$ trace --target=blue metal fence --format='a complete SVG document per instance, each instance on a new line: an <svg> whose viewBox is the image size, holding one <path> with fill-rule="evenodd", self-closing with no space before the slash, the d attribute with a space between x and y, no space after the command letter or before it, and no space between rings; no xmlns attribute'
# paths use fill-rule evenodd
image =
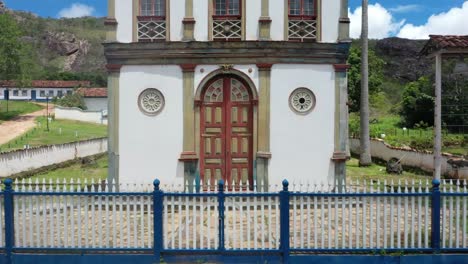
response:
<svg viewBox="0 0 468 264"><path fill-rule="evenodd" d="M443 197L456 199L456 210L466 209L468 192L439 192L440 181L434 180L430 191L415 188L401 192L358 191L341 193L333 192L291 192L287 180L283 181L280 193L227 192L223 181L219 182L217 191L204 191L200 187L197 193L167 192L161 190L159 180L154 180L154 192L108 192L90 191L86 192L34 190L13 190L13 181L7 178L4 182L3 199L4 219L3 223L5 262L12 263L15 258L27 254L49 255L64 252L71 254L100 253L135 253L143 259L156 261L173 258L183 254L195 255L200 254L222 257L241 256L259 257L285 263L292 262L295 256L306 253L341 253L364 254L384 252L410 252L417 253L468 252L466 228L466 213L445 208L453 203ZM126 247L117 246L116 229L125 227L112 225L104 237L109 240L113 237L112 243L98 243L98 247L93 247L95 240L90 244L81 240L82 227L71 227L70 232L80 231L80 239L71 238L71 244L54 245L54 239L62 240L61 236L47 230L54 227L60 229L62 220L54 217L54 212L58 213L68 209L71 217L80 217L87 210L97 210L99 217L105 211L106 226L118 223L115 213L120 211L120 220L126 219L128 232L124 235L133 237L132 243L128 242ZM23 237L27 232L33 232L36 239L40 239L47 234L51 243L41 246L21 239L21 246L14 239ZM456 247L441 246L441 234L455 232L451 223L454 218L456 222ZM40 230L24 226L25 220L14 217L38 218L41 214L45 218ZM51 202L51 208L34 201L40 197L51 197L51 200L41 200L45 204ZM91 221L92 232L101 232L102 223L95 231L94 225L102 219ZM46 209L55 221L46 224L45 215ZM175 222L181 223L184 214L192 220L176 227ZM210 224L211 218L211 209L217 216L217 223ZM83 220L69 222L65 212L64 222L83 225ZM63 201L66 205L61 209L50 209ZM404 231L400 231L400 218L405 218ZM397 231L393 230L394 218L398 220ZM152 232L151 245L145 241ZM423 214L429 208L432 217ZM450 221L450 227L444 230L446 221ZM26 210L27 205L31 208L37 206L43 208ZM119 234L120 246L125 238ZM441 213L452 216L445 220ZM215 237L208 235L212 230ZM152 216L152 230L149 224ZM249 225L255 223L254 228ZM399 215L404 210L404 215Z"/></svg>

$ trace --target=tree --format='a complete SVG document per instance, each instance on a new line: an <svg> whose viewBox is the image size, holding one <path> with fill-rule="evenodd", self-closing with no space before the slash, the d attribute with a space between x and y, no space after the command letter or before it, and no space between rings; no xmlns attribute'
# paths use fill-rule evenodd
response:
<svg viewBox="0 0 468 264"><path fill-rule="evenodd" d="M361 86L361 52L360 48L353 46L350 50L350 54L348 60L348 64L350 65L350 69L348 71L348 79L349 101L350 105L349 108L351 112L360 112ZM369 94L370 100L374 96L378 95L381 91L381 87L384 82L384 76L383 72L385 61L376 55L372 49L368 51L369 74L368 80Z"/></svg>
<svg viewBox="0 0 468 264"><path fill-rule="evenodd" d="M0 14L0 80L7 80L14 81L17 87L21 88L29 86L31 82L31 71L38 68L32 63L31 55L32 51L29 46L21 41L22 33L16 21L7 13ZM6 109L8 113L8 106L9 96L7 99Z"/></svg>
<svg viewBox="0 0 468 264"><path fill-rule="evenodd" d="M412 127L417 124L421 123L421 122L429 126L432 126L434 121L434 100L432 84L428 77L422 77L416 81L408 83L405 87L403 92L402 99L402 108L400 113L402 117L404 125L407 127Z"/></svg>
<svg viewBox="0 0 468 264"><path fill-rule="evenodd" d="M81 94L75 92L72 94L68 94L61 98L54 98L53 101L56 104L60 106L67 107L75 107L79 108L83 110L86 110L87 108L83 98Z"/></svg>
<svg viewBox="0 0 468 264"><path fill-rule="evenodd" d="M369 70L368 57L368 0L362 0L362 30L361 35L362 49L361 60L362 64L361 71L361 89L360 112L360 153L359 166L370 166L372 163L370 151L369 119L369 81L368 77L369 75L368 68Z"/></svg>
<svg viewBox="0 0 468 264"><path fill-rule="evenodd" d="M24 84L29 82L29 74L31 60L27 60L29 51L28 47L21 40L22 34L17 22L9 14L5 13L0 15L0 79L7 80L15 80L19 86L24 86Z"/></svg>

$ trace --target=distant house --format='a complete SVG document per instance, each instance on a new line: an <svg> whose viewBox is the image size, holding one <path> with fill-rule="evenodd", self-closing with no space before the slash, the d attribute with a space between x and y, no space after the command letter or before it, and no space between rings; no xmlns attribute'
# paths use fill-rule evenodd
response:
<svg viewBox="0 0 468 264"><path fill-rule="evenodd" d="M82 95L86 106L88 111L105 111L107 112L108 103L107 94L107 88L79 88L76 92Z"/></svg>
<svg viewBox="0 0 468 264"><path fill-rule="evenodd" d="M21 88L16 85L14 81L0 81L0 100L22 100L45 101L49 98L50 99L56 97L60 98L67 94L72 94L74 89L78 87L90 87L90 81L67 81L45 80L35 80L31 82L31 86L26 88Z"/></svg>

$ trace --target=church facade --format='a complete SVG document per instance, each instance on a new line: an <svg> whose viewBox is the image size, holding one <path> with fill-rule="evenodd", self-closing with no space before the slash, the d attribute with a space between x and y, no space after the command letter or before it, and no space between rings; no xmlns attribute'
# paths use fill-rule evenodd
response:
<svg viewBox="0 0 468 264"><path fill-rule="evenodd" d="M347 130L347 88L346 61L350 44L349 35L348 0L109 0L107 40L104 44L109 74L108 86L109 106L109 179L118 182L150 182L157 177L164 183L185 184L199 181L213 184L220 178L228 183L257 185L278 184L285 178L292 182L316 181L330 183L345 179L345 171Z"/></svg>

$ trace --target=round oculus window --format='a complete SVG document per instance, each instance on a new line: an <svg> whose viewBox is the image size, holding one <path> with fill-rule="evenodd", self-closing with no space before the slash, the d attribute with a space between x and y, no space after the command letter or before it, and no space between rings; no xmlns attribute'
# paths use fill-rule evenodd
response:
<svg viewBox="0 0 468 264"><path fill-rule="evenodd" d="M151 115L151 116L156 115L163 109L165 104L165 100L163 95L158 89L152 88L148 88L150 89L145 89L139 96L138 100L138 104L140 109L144 114Z"/></svg>
<svg viewBox="0 0 468 264"><path fill-rule="evenodd" d="M315 106L316 102L316 99L314 93L310 90L306 88L296 88L291 94L289 100L289 104L292 110L300 114L306 114L312 111Z"/></svg>

